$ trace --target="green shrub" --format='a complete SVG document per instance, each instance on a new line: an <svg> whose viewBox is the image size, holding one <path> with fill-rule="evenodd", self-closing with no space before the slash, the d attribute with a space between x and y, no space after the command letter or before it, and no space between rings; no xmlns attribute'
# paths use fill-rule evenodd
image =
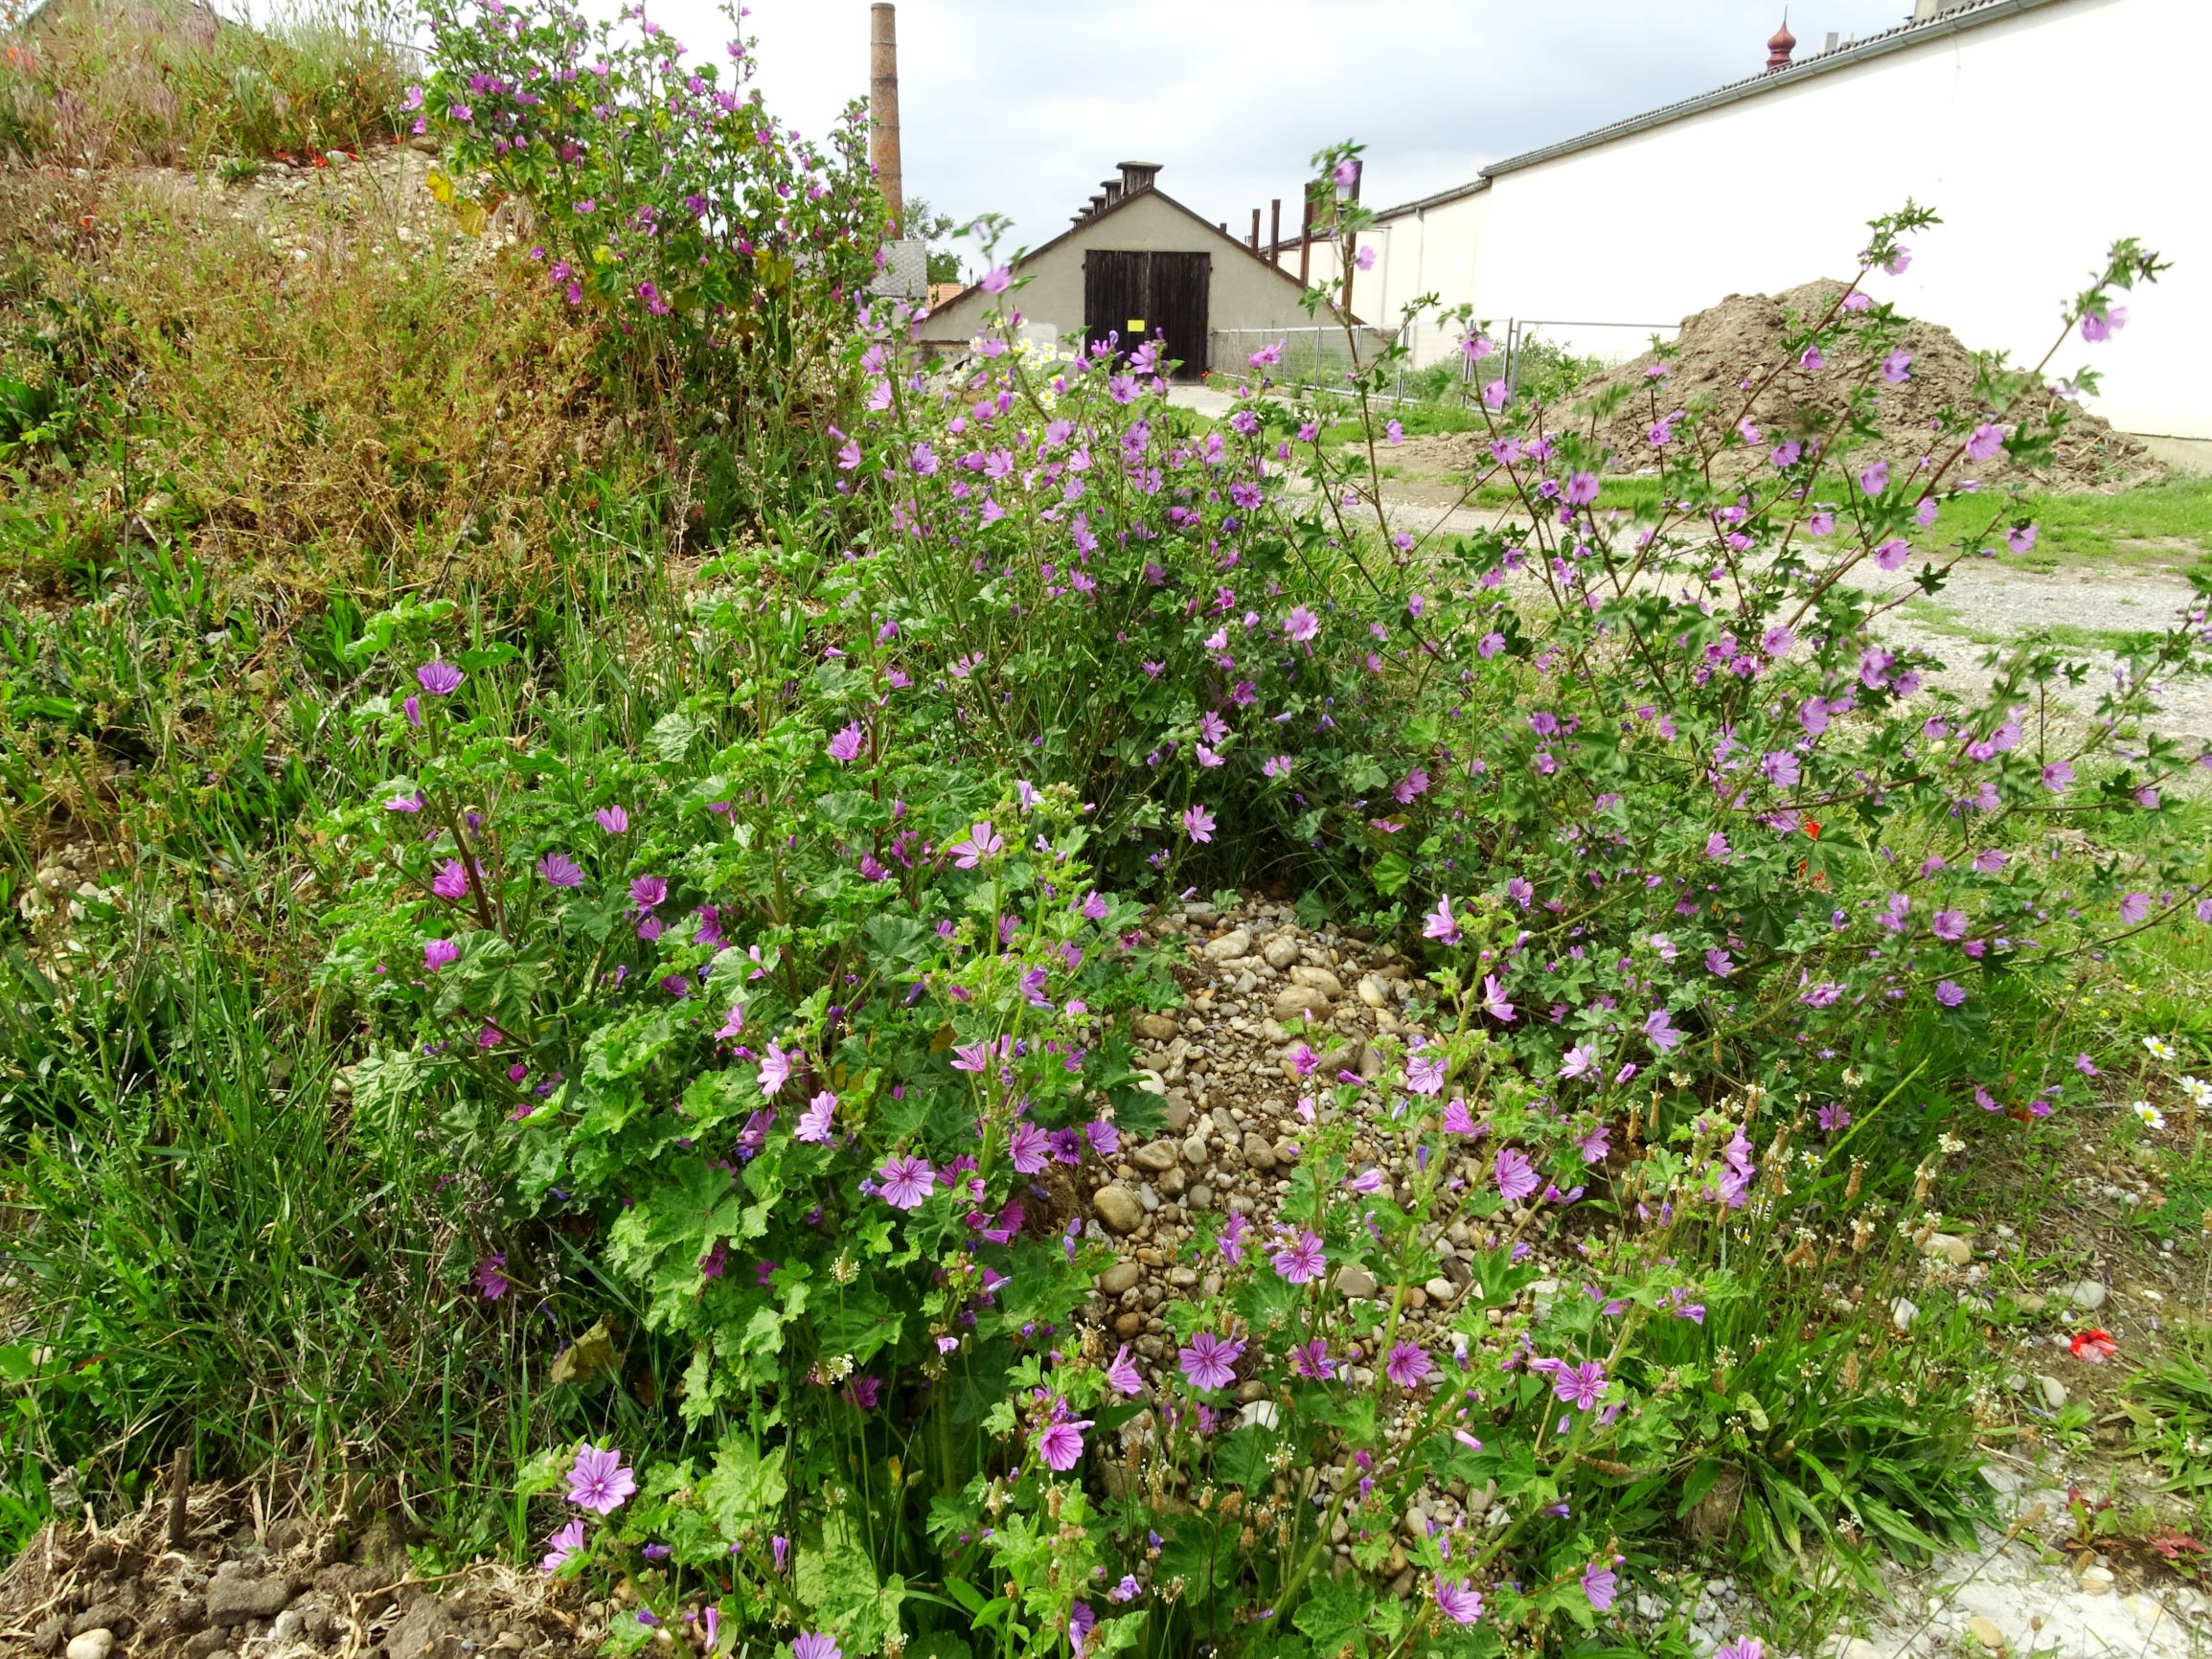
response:
<svg viewBox="0 0 2212 1659"><path fill-rule="evenodd" d="M1672 515L1627 530L1596 505L1607 459L1542 433L1541 411L1486 386L1495 473L1521 496L1529 522L1447 549L1355 517L1366 494L1312 415L1275 406L1262 375L1216 432L1191 436L1164 404L1156 348L1041 365L994 326L955 376L931 385L879 326L855 344L867 392L835 462L862 551L830 563L799 544L711 566L679 681L697 684L642 732L524 699L497 650L438 655L436 610L394 611L369 633L388 688L353 716L389 776L328 827L352 890L327 972L372 1023L375 1108L399 1124L434 1110L455 1168L497 1170L513 1227L584 1226L642 1313L635 1352L683 1373L663 1452L631 1472L604 1446L549 1450L529 1484L582 1506L552 1542L559 1569L627 1571L658 1620L710 1609L749 1635L797 1622L859 1653L991 1627L1019 1650L1375 1645L1577 1642L1666 1525L1724 1491L1723 1535L1779 1578L1832 1537L1913 1556L1972 1534L1962 1318L1908 1304L1945 1169L2089 1098L2076 1067L1994 1040L2090 958L2163 919L2212 919L2201 846L2158 825L2175 773L2201 757L2155 738L2123 764L2101 754L2157 677L2204 664L2201 611L2143 647L2086 736L2031 730L2032 688L2070 670L2048 649L2013 652L1985 700L1962 704L1868 636L1882 597L1838 579L1859 562L1901 569L1966 455L2036 453L2047 430L1962 426L1932 471L1906 481L1701 407L1660 422ZM1359 1081L1318 1034L1287 1046L1311 1117L1281 1214L1201 1223L1207 1286L1163 1307L1176 1355L1140 1366L1080 1329L1092 1270L1082 1193L1102 1155L1155 1124L1105 1012L1140 995L1129 897L1285 862L1389 922L1425 911L1431 1037L1385 1043L1382 1076ZM1447 1223L1470 1229L1473 1284L1440 1349L1406 1340L1403 1314ZM1816 321L1791 354L1882 343L1901 324L1888 307L1851 305ZM1715 497L1701 482L1710 448L1770 444L1771 483ZM2054 808L2076 827L2127 823L2128 862L2085 860L2041 828ZM2124 244L2072 313L2096 317L2156 262ZM1398 1542L1417 1493L1480 1488L1491 1501ZM1411 1602L1368 1578L1398 1546L1419 1577ZM1542 1295L1539 1261L1566 1254L1589 1283ZM1346 1303L1330 1283L1345 1267L1373 1275L1377 1296ZM1126 1429L1137 1447L1108 1480L1098 1443ZM1878 223L1870 267L1926 215ZM1284 491L1297 456L1317 489Z"/></svg>
<svg viewBox="0 0 2212 1659"><path fill-rule="evenodd" d="M1392 523L1365 466L1403 355L1394 342L1357 378L1348 450L1262 351L1228 418L1202 432L1169 404L1156 349L1046 361L995 317L957 366L931 375L895 307L855 313L871 195L848 148L776 274L741 243L818 168L658 45L621 46L607 75L635 96L571 100L568 56L602 38L566 12L439 17L426 107L549 227L526 284L432 289L485 340L565 341L599 391L713 471L757 533L677 565L684 602L626 583L622 560L682 550L652 481L611 481L597 540L552 515L548 580L472 609L440 594L332 597L281 681L234 685L228 650L259 649L264 617L156 537L115 553L116 592L65 625L14 617L0 689L11 880L51 842L128 818L140 862L167 874L118 898L16 892L7 1104L15 1188L38 1208L17 1263L37 1291L0 1369L34 1427L3 1525L33 1518L42 1458L129 1480L188 1432L230 1465L428 1457L454 1499L445 1548L550 1522L548 1570L627 1581L646 1617L620 1623L628 1648L691 1616L711 1646L950 1654L1588 1652L1625 1642L1614 1599L1678 1571L1687 1536L1786 1587L1971 1534L1975 1309L1922 1255L1962 1173L2043 1145L2093 1097L2094 1062L2053 1050L2054 1011L2155 930L2212 916L2203 839L2173 806L2184 745L2129 737L2157 681L2206 666L2201 608L2133 647L2086 730L2042 717L2045 690L2087 670L2049 644L2000 651L1972 698L1871 631L1910 591L1938 592L1956 557L2033 544L2025 509L1957 475L1998 450L2032 460L2051 430L1998 420L1935 433L1936 465L1909 479L1861 465L1859 418L1823 434L1759 430L1716 400L1658 420L1650 458L1596 454L1550 429L1549 388L1503 380L1471 324L1464 344L1488 460L1470 489L1511 492L1510 528L1427 539ZM1419 951L1417 991L1378 1067L1314 1028L1281 1034L1306 1126L1273 1214L1204 1215L1175 1261L1169 1341L1116 1352L1091 1321L1108 1160L1160 1125L1120 1015L1173 1002L1171 966L1138 928L1151 905L1201 885L1277 884ZM5 405L18 454L90 456L128 433L88 369L118 336L167 358L80 294ZM1902 320L1844 300L1789 346L1878 361ZM2093 337L2158 262L2132 243L2066 308ZM201 1418L237 1370L303 1404L209 1433ZM727 216L674 215L697 165L766 193ZM1443 1229L1472 1279L1435 1317L1409 1321ZM1655 458L1664 497L1633 523L1608 509L1606 475ZM636 167L647 95L676 100L668 178ZM546 451L496 495L598 489ZM1756 443L1769 463L1740 489L1705 483L1717 453ZM528 352L483 357L473 397L517 383ZM714 388L755 380L729 430L699 417ZM1862 279L1929 216L1879 222ZM717 123L743 111L760 149L741 166ZM1993 367L1982 392L2002 410L2032 382ZM1984 515L1929 557L1941 513ZM365 1354L326 1340L373 1314Z"/></svg>

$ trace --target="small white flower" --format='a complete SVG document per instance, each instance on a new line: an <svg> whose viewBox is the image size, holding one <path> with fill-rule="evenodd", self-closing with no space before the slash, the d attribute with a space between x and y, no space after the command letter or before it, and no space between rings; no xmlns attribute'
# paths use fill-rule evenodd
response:
<svg viewBox="0 0 2212 1659"><path fill-rule="evenodd" d="M2212 1082L2190 1076L2183 1076L2178 1080L2178 1085L2196 1106L2206 1109L2212 1109Z"/></svg>
<svg viewBox="0 0 2212 1659"><path fill-rule="evenodd" d="M2132 1102L2132 1109L2140 1121L2148 1127L2155 1130L2162 1129L2165 1125L2164 1115L2144 1100Z"/></svg>
<svg viewBox="0 0 2212 1659"><path fill-rule="evenodd" d="M2170 1060L2176 1057L2176 1051L2171 1044L2160 1038L2147 1035L2142 1040L2144 1047L2155 1058L2162 1060Z"/></svg>

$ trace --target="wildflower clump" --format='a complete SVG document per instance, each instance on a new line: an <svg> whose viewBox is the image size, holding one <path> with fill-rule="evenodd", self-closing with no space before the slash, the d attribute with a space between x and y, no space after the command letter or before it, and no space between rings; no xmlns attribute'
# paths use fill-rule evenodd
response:
<svg viewBox="0 0 2212 1659"><path fill-rule="evenodd" d="M819 478L833 551L793 534L707 561L684 620L638 671L655 694L531 700L500 643L463 638L449 607L408 602L375 621L354 730L387 776L324 828L348 880L324 977L368 1032L353 1098L441 1164L488 1304L568 1262L596 1323L563 1353L563 1386L623 1377L658 1445L630 1467L599 1436L539 1460L532 1490L567 1489L547 1569L586 1558L629 1576L645 1634L683 1616L834 1659L989 1627L1014 1651L1569 1648L1721 1491L1753 1558L1786 1575L1815 1534L1914 1550L1972 1534L1965 1387L1923 1307L1937 1190L1982 1148L2089 1098L2083 1066L1986 1039L2146 927L2212 919L2200 849L2164 828L2189 745L2132 732L2162 677L2206 665L2201 607L2128 658L2086 728L2050 723L2040 690L2072 670L2047 644L2004 650L1971 696L1877 625L1968 550L1922 545L1985 462L2036 455L2048 427L1961 417L1910 472L1855 454L1852 423L1768 432L1722 402L1651 406L1643 454L1623 457L1497 380L1476 391L1487 455L1466 486L1514 492L1506 527L1454 539L1404 530L1261 352L1223 422L1204 429L1168 400L1161 342L1096 341L1072 359L1017 351L1021 285L998 268L999 316L956 363L923 363L896 307L857 313L835 350L853 383ZM1122 1175L1140 1147L1167 1168L1165 1079L1138 1065L1128 1016L1216 993L1164 950L1159 905L1263 875L1301 882L1300 915L1352 909L1419 957L1357 1032L1312 984L1243 1028L1296 1105L1266 1186L1160 1233ZM1900 363L1896 315L1866 290L1924 214L1878 221L1859 279L1788 341L1782 365L1872 364L1854 408ZM524 35L548 68L439 86L513 167L575 168L529 98L563 99L573 37ZM2157 266L2125 243L2069 309L2069 330ZM717 346L729 296L705 287L645 316ZM1607 507L1606 478L1649 462L1667 484L1655 520ZM1124 1338L1102 1323L1101 1284L1164 1276ZM2052 824L2128 830L2128 860L2079 857ZM605 263L654 260L666 224L613 237ZM1351 386L1369 430L1394 345ZM1987 403L2001 413L2034 377L1991 367ZM1757 451L1747 479L1715 485L1714 455Z"/></svg>

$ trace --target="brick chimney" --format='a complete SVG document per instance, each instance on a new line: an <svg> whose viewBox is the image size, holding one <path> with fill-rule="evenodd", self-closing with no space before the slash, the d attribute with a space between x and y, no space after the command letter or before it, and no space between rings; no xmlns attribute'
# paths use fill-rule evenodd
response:
<svg viewBox="0 0 2212 1659"><path fill-rule="evenodd" d="M870 159L895 235L903 233L902 151L901 147L895 7L889 0L877 0L871 8Z"/></svg>

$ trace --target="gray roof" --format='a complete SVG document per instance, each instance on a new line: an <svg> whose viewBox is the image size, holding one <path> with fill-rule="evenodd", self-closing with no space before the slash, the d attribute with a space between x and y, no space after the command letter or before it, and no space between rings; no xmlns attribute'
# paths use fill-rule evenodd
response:
<svg viewBox="0 0 2212 1659"><path fill-rule="evenodd" d="M1787 69L1758 74L1707 92L1486 166L1473 182L1379 213L1379 220L1400 216L1460 198L1484 187L1492 178L1667 124L1768 91L1797 85L1813 78L1861 63L1895 52L2066 0L1967 0L1948 11L1923 20L1913 20L1795 61Z"/></svg>

